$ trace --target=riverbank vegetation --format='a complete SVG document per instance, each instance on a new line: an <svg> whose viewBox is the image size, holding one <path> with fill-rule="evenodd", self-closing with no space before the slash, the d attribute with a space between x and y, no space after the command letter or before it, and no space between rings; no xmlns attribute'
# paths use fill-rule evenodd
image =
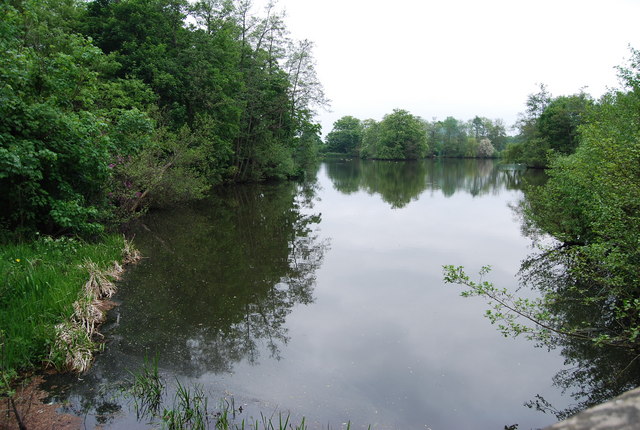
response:
<svg viewBox="0 0 640 430"><path fill-rule="evenodd" d="M445 281L465 285L468 289L465 295L478 295L490 299L493 304L488 316L507 335L524 334L549 347L560 346L568 362L576 364L576 372L562 377L562 381L580 381L579 393L587 398L579 406L584 407L604 400L636 385L625 381L640 381L640 282L640 124L637 119L640 112L640 51L632 49L629 64L618 69L623 88L610 91L597 101L591 101L585 96L573 97L582 110L575 131L575 140L553 141L557 147L551 149L549 180L545 185L528 189L518 211L524 222L524 230L534 237L554 239L523 263L520 274L522 283L541 292L540 299L528 300L494 286L489 281L473 282L460 267L448 266L445 271ZM620 356L627 361L615 366L619 371L615 374L598 368L597 360L584 360L578 352L599 347L608 347L624 351ZM575 152L561 156L563 150L575 144ZM548 106L558 103L564 106L565 100L555 99ZM539 127L548 108L536 120ZM584 386L590 386L590 391L586 394Z"/></svg>
<svg viewBox="0 0 640 430"><path fill-rule="evenodd" d="M135 371L130 370L131 378L121 391L124 397L130 399L136 412L137 419L152 424L161 424L163 428L174 429L193 429L242 430L247 429L260 430L304 430L310 427L303 416L296 422L290 414L274 411L269 416L261 412L259 418L243 417L244 405L236 405L234 397L225 397L218 402L218 407L212 406L209 398L202 387L198 385L188 386L177 380L172 388L158 371L159 356L153 359L146 359L140 369ZM351 429L351 421L341 424L339 428ZM170 390L174 392L173 400L166 394ZM332 429L328 423L326 429Z"/></svg>
<svg viewBox="0 0 640 430"><path fill-rule="evenodd" d="M478 115L468 122L451 117L441 120L428 121L403 110L396 109L378 122L372 119L361 120L352 116L345 116L334 122L332 130L327 136L321 150L323 154L339 154L367 159L417 159L430 157L477 158L501 158L507 163L517 163L532 168L548 168L554 157L572 154L576 150L579 140L579 127L588 121L590 110L596 103L592 97L583 91L573 95L553 97L542 84L538 93L529 95L525 104L526 108L513 128L517 133L513 136L508 135L504 122L499 119L492 120Z"/></svg>
<svg viewBox="0 0 640 430"><path fill-rule="evenodd" d="M538 93L532 94L527 99L525 112L521 113L516 126L519 131L514 143L508 144L502 155L505 161L511 163L521 163L534 168L547 168L555 156L569 155L576 151L579 141L579 127L588 120L589 110L595 103L592 97L583 91L573 95L554 97L550 94L545 86L541 85Z"/></svg>
<svg viewBox="0 0 640 430"><path fill-rule="evenodd" d="M95 299L110 295L110 283L116 276L127 246L119 236L105 235L111 228L141 214L149 207L161 207L203 197L212 186L229 182L247 182L298 177L315 158L319 144L319 127L314 121L314 109L328 104L314 70L313 42L289 39L282 13L269 3L262 16L254 14L250 1L186 0L51 0L11 0L0 4L0 185L0 272L3 278L0 297L0 328L3 390L18 371L29 369L43 362L60 367L86 368L89 353L96 349L90 338L102 312L94 306Z"/></svg>
<svg viewBox="0 0 640 430"><path fill-rule="evenodd" d="M314 157L317 149L319 126L313 122L314 108L328 103L315 74L311 41L292 41L287 35L284 16L270 4L261 18L253 14L250 1L128 0L124 1L16 0L0 4L3 20L0 35L0 179L0 228L27 237L35 233L92 235L104 230L105 223L119 222L151 206L160 206L200 197L213 185L231 181L240 182L297 176Z"/></svg>
<svg viewBox="0 0 640 430"><path fill-rule="evenodd" d="M60 369L85 370L97 347L93 337L96 327L102 320L104 308L100 300L107 298L115 291L113 283L118 277L123 265L138 258L132 247L120 235L110 235L95 243L88 243L77 239L44 237L27 243L5 244L0 248L0 271L3 275L3 281L0 287L0 338L1 348L0 363L1 389L4 394L9 388L9 384L19 371L29 370L44 363Z"/></svg>

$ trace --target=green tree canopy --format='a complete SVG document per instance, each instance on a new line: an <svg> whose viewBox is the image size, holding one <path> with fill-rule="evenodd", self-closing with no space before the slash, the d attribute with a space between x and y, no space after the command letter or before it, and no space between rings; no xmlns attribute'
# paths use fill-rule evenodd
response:
<svg viewBox="0 0 640 430"><path fill-rule="evenodd" d="M359 152L362 141L363 133L363 126L360 120L351 116L345 116L334 122L332 131L327 135L326 142L326 151L346 154L355 155Z"/></svg>
<svg viewBox="0 0 640 430"><path fill-rule="evenodd" d="M3 18L0 36L0 149L0 222L3 227L18 231L40 231L57 234L75 232L95 233L103 228L97 221L106 199L106 184L110 175L109 165L115 153L132 154L145 144L145 134L152 128L148 117L141 111L153 98L140 82L129 80L104 81L101 77L114 66L113 61L82 36L69 32L68 27L76 17L73 3L62 0L45 3L27 0L16 3L16 8L5 2L0 7ZM127 96L127 92L141 98L134 101Z"/></svg>
<svg viewBox="0 0 640 430"><path fill-rule="evenodd" d="M534 300L520 298L487 282L473 283L459 268L447 267L447 280L471 287L467 294L489 297L493 302L493 310L487 314L495 322L499 322L504 334L524 334L544 343L557 336L568 337L589 347L602 346L621 348L631 352L634 362L640 349L640 188L640 124L637 119L640 112L640 51L632 50L632 58L628 66L619 68L624 88L608 92L595 104L590 103L578 128L578 146L573 154L555 157L551 162L547 184L527 190L526 199L520 207L526 230L552 235L557 241L546 245L541 252L524 262L521 274L524 282L541 291L541 297ZM557 100L563 105L564 99L554 99L542 111L542 117ZM529 320L532 324L517 322L519 317Z"/></svg>
<svg viewBox="0 0 640 430"><path fill-rule="evenodd" d="M505 157L508 161L523 163L531 167L547 167L551 158L557 155L565 155L573 153L578 145L579 135L578 131L579 127L585 120L587 111L593 104L593 99L587 94L582 92L568 96L553 97L547 92L546 87L542 86L539 93L530 95L527 101L527 110L521 117L518 123L520 131L518 138L519 142L511 144L507 149Z"/></svg>
<svg viewBox="0 0 640 430"><path fill-rule="evenodd" d="M396 109L390 114L386 115L378 125L366 129L365 134L370 133L369 138L364 140L363 145L363 155L368 158L385 159L415 159L424 158L428 153L429 149L427 141L426 131L427 125L425 121L418 117L411 114L407 110Z"/></svg>
<svg viewBox="0 0 640 430"><path fill-rule="evenodd" d="M328 103L315 73L311 41L294 42L287 37L282 15L270 3L263 18L251 14L251 1L207 0L191 3L185 0L99 0L84 2L73 0L19 0L0 4L3 17L0 35L0 186L8 191L0 197L0 228L61 234L99 231L106 219L120 219L151 205L162 205L202 196L208 187L226 181L247 181L292 177L312 162L320 145L318 125L314 123L314 109Z"/></svg>
<svg viewBox="0 0 640 430"><path fill-rule="evenodd" d="M437 155L448 157L464 157L466 153L467 134L465 124L462 122L452 117L448 117L443 121L438 121L434 124L432 133L433 137L433 144Z"/></svg>

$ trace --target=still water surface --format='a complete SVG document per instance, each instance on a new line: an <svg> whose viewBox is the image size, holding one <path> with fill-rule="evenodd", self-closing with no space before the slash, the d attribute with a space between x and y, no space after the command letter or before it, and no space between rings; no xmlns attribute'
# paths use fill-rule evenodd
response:
<svg viewBox="0 0 640 430"><path fill-rule="evenodd" d="M62 397L69 402L67 409L85 416L88 428L100 423L112 429L145 428L148 420L137 420L130 404L118 394L118 385L130 377L127 371L139 369L145 357L159 353L161 372L171 386L177 380L186 385L201 384L214 405L223 397L243 406L240 420L280 411L305 418L312 428L341 428L350 420L353 428L402 429L503 429L505 425L519 424L519 429L539 428L555 422L555 418L522 405L539 393L560 409L568 403L552 385L552 377L564 364L558 353L536 348L526 340L505 338L482 316L487 306L481 299L460 297L460 287L442 283L442 265L463 265L474 274L485 264L494 267L489 279L501 286L513 286L521 260L531 253L530 240L522 235L520 221L510 207L523 196L519 188L525 172L497 167L492 161L458 160L413 162L339 161L323 162L316 177L304 184L287 183L233 186L222 189L206 201L188 207L151 213L135 230L135 243L146 258L127 272L116 298L122 304L112 312L105 328L108 344L89 374L71 382Z"/></svg>

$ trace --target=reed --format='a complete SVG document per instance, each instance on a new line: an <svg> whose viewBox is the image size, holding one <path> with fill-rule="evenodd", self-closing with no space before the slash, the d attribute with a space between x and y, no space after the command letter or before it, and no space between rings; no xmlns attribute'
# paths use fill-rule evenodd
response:
<svg viewBox="0 0 640 430"><path fill-rule="evenodd" d="M145 357L143 366L141 371L137 372L128 371L132 375L131 387L125 392L133 401L136 412L137 418L139 420L147 416L156 416L159 414L166 388L165 382L159 373L158 366L158 354L152 360Z"/></svg>
<svg viewBox="0 0 640 430"><path fill-rule="evenodd" d="M166 386L159 374L158 367L158 356L152 361L146 359L141 369L135 372L129 371L133 378L124 390L124 395L132 399L138 420L145 420L152 424L158 424L164 428L171 430L185 429L200 430L214 429L219 430L304 430L308 428L304 417L298 425L291 422L289 414L275 413L270 416L260 414L261 418L250 421L241 420L237 423L237 415L243 411L242 407L236 408L234 398L220 400L219 411L215 412L209 409L209 400L202 386L198 385L192 387L182 384L177 378L174 386L175 391L172 404L163 407L162 403L166 398Z"/></svg>
<svg viewBox="0 0 640 430"><path fill-rule="evenodd" d="M196 385L192 388L187 387L176 380L176 391L171 408L165 407L160 415L151 411L149 408L145 409L148 415L138 416L138 420L145 419L152 421L160 421L162 427L171 430L185 429L200 430L206 430L210 429L223 430L308 430L304 416L298 424L291 422L289 414L275 413L270 416L260 413L260 419L248 421L244 419L237 423L237 415L243 408L235 409L234 400L222 399L218 412L209 411L209 401L201 386ZM347 429L351 428L349 422Z"/></svg>
<svg viewBox="0 0 640 430"><path fill-rule="evenodd" d="M173 430L187 429L204 430L209 428L208 398L205 394L202 387L197 385L192 389L183 385L177 380L177 388L172 409L166 409L163 413L163 421L167 428Z"/></svg>

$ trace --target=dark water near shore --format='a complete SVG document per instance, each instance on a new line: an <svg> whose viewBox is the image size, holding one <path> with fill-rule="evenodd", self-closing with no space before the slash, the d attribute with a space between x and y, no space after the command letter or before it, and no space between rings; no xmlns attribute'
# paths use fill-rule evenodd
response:
<svg viewBox="0 0 640 430"><path fill-rule="evenodd" d="M208 200L186 207L150 213L135 229L135 243L146 259L128 270L115 299L122 304L111 312L105 331L107 346L89 373L79 378L58 378L51 382L67 386L60 398L68 402L67 408L85 417L89 429L99 423L114 429L147 428L147 420L139 421L118 388L147 357L159 353L161 372L169 383L201 384L214 406L224 397L244 407L240 419L281 411L295 418L305 416L311 428L342 428L350 420L353 428L408 429L503 429L505 425L519 424L519 429L539 428L554 423L556 418L523 406L540 393L558 409L569 404L552 385L552 377L564 364L558 352L536 348L524 339L506 339L482 316L487 306L481 299L461 299L459 287L442 283L442 265L463 265L474 274L485 264L494 267L489 279L499 286L514 287L520 263L531 251L530 240L522 235L520 221L511 208L522 196L520 189L525 171L498 167L493 161L455 160L412 162L332 161L322 164L316 177L305 183L242 185L220 189Z"/></svg>

